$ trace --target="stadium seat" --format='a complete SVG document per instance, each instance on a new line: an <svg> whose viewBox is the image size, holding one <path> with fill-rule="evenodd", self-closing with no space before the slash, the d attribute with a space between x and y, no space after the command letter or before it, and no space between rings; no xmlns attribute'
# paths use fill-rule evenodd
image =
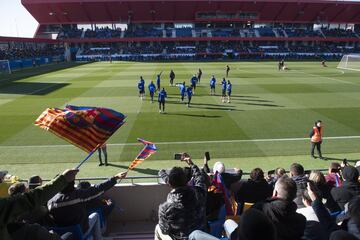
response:
<svg viewBox="0 0 360 240"><path fill-rule="evenodd" d="M93 239L92 234L91 236L92 231L89 231L85 236L84 233L82 231L81 227L78 223L77 225L75 225L64 227L50 227L49 230L53 230L55 232L60 235L64 234L68 232L71 232L76 240L91 240Z"/></svg>

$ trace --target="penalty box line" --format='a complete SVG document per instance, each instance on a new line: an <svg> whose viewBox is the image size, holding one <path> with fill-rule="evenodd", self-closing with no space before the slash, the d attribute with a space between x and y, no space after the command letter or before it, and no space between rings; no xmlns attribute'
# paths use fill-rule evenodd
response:
<svg viewBox="0 0 360 240"><path fill-rule="evenodd" d="M226 143L231 143L264 142L280 142L295 141L299 141L310 140L310 138L277 138L275 139L243 139L235 140L201 141L196 141L162 142L155 142L156 145L167 145L194 144L203 144ZM17 145L13 146L9 145L8 146L4 145L0 146L0 148L33 148L56 147L74 147L73 145L69 144L67 145L26 145L20 146L22 145ZM326 137L322 138L325 140L331 140L354 139L360 139L360 136L338 136L334 137ZM106 145L110 146L132 146L143 145L140 143L113 143L109 144Z"/></svg>

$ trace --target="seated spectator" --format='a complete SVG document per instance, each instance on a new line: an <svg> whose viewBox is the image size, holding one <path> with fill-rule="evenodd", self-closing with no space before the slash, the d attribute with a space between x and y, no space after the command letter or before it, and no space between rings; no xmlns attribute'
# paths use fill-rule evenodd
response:
<svg viewBox="0 0 360 240"><path fill-rule="evenodd" d="M355 165L356 168L359 173L360 176L360 161L357 161ZM360 180L360 179L359 178L359 180Z"/></svg>
<svg viewBox="0 0 360 240"><path fill-rule="evenodd" d="M206 212L207 220L217 220L218 216L221 206L225 203L224 194L216 185L214 182L214 176L212 176L211 184L208 188L207 198L206 205ZM225 172L225 165L221 162L216 162L213 167L213 173L220 174L221 179L225 186L225 191L229 190L233 184L235 184L241 179L242 175L242 171L236 168L233 169L235 173L229 173ZM204 160L204 166L203 171L209 174L210 170L208 166L206 158ZM224 193L226 194L230 192Z"/></svg>
<svg viewBox="0 0 360 240"><path fill-rule="evenodd" d="M181 160L184 161L191 167L192 176L194 181L194 186L192 187L187 186L187 178L183 168L177 167L172 168L169 174L169 178L168 183L172 189L170 193L168 194L166 202L162 203L159 207L159 223L155 229L155 239L165 239L169 238L176 239L186 239L195 230L204 230L206 226L205 227L206 182L205 178L198 167L193 162L188 154L184 153Z"/></svg>
<svg viewBox="0 0 360 240"><path fill-rule="evenodd" d="M5 197L9 196L8 191L9 187L11 186L11 183L5 181L5 176L9 173L6 171L0 171L0 197Z"/></svg>
<svg viewBox="0 0 360 240"><path fill-rule="evenodd" d="M80 224L82 231L86 233L93 230L95 240L102 238L101 234L99 218L98 214L94 213L89 216L88 215L85 203L90 201L96 198L102 194L107 190L113 187L117 182L117 180L122 179L126 177L127 172L121 172L112 177L106 181L102 183L96 185L87 189L75 189L75 185L74 181L68 184L60 193L56 194L53 198L48 201L48 206L49 212L56 226L63 227L75 225Z"/></svg>
<svg viewBox="0 0 360 240"><path fill-rule="evenodd" d="M43 186L28 192L21 194L17 194L13 196L6 198L0 198L0 239L14 239L9 236L15 232L19 229L17 225L11 225L12 222L17 219L20 215L28 212L39 206L44 204L52 197L58 192L62 190L68 183L74 181L76 175L79 170L66 170L60 175L56 178ZM40 238L29 236L28 233L26 237L30 239L38 239Z"/></svg>
<svg viewBox="0 0 360 240"><path fill-rule="evenodd" d="M86 207L88 211L89 212L90 212L96 209L102 209L103 212L105 217L109 216L115 206L115 204L111 199L107 198L106 198L102 195L86 203ZM85 181L84 182L80 182L78 186L78 189L87 189L91 188L91 184L89 182Z"/></svg>
<svg viewBox="0 0 360 240"><path fill-rule="evenodd" d="M24 182L17 182L19 183L15 183L9 187L8 192L9 196L13 196L17 194L21 194L29 191L28 190L28 189Z"/></svg>
<svg viewBox="0 0 360 240"><path fill-rule="evenodd" d="M261 168L256 168L251 171L250 175L250 179L241 181L238 183L232 188L237 197L238 201L243 203L245 202L254 203L265 200L266 199L270 197L271 197L273 189L272 186L267 183L264 177L264 173Z"/></svg>
<svg viewBox="0 0 360 240"><path fill-rule="evenodd" d="M347 224L347 226L348 232L352 234L358 238L356 239L360 239L360 197L359 195L355 197L349 202L349 209L348 213L350 217L350 219Z"/></svg>
<svg viewBox="0 0 360 240"><path fill-rule="evenodd" d="M340 187L342 183L340 174L341 166L340 164L336 162L332 162L330 165L329 170L328 168L328 173L325 177L326 182L331 186L336 187Z"/></svg>
<svg viewBox="0 0 360 240"><path fill-rule="evenodd" d="M29 178L29 188L30 190L42 185L42 180L40 176L36 175L35 175Z"/></svg>
<svg viewBox="0 0 360 240"><path fill-rule="evenodd" d="M272 221L275 226L277 237L277 239L282 240L287 239L292 240L301 239L304 233L306 223L306 219L303 215L296 213L297 206L293 201L296 197L297 191L296 184L294 180L286 176L282 176L276 183L273 193L273 197L263 202L257 203L252 207L261 211Z"/></svg>
<svg viewBox="0 0 360 240"><path fill-rule="evenodd" d="M268 172L268 177L267 175L266 179L270 185L272 185L273 188L275 184L278 179L283 176L286 175L286 172L284 168L280 168L280 167L273 170L274 174L274 175L273 177L271 171Z"/></svg>
<svg viewBox="0 0 360 240"><path fill-rule="evenodd" d="M314 184L318 192L317 193L321 199L325 199L326 201L325 205L328 210L332 213L341 211L340 210L340 209L335 201L332 196L331 193L332 186L326 182L325 178L322 172L318 171L311 171L309 178Z"/></svg>
<svg viewBox="0 0 360 240"><path fill-rule="evenodd" d="M342 171L343 179L344 180L341 187L334 188L331 190L331 194L333 198L340 208L342 210L346 209L344 207L346 203L347 203L354 197L358 195L360 195L360 184L358 180L359 176L359 174L356 168L352 166L345 166Z"/></svg>
<svg viewBox="0 0 360 240"><path fill-rule="evenodd" d="M296 201L295 202L299 208L305 207L302 202L302 193L306 188L306 186L308 179L304 173L304 169L302 165L297 163L293 163L290 167L290 174L291 178L295 181L297 189L296 197L294 201Z"/></svg>
<svg viewBox="0 0 360 240"><path fill-rule="evenodd" d="M296 212L301 214L305 217L307 221L314 221L319 222L319 220L314 211L311 205L312 203L312 201L309 195L307 190L305 189L303 192L302 196L302 200L305 207L303 208L298 208L296 211Z"/></svg>
<svg viewBox="0 0 360 240"><path fill-rule="evenodd" d="M330 236L329 240L358 240L358 238L351 234L343 230L336 230L338 231L334 231Z"/></svg>

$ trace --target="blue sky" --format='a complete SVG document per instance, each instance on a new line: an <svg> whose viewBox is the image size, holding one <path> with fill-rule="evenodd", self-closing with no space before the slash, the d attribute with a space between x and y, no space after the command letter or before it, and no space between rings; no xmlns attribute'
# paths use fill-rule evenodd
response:
<svg viewBox="0 0 360 240"><path fill-rule="evenodd" d="M0 36L26 37L33 37L34 34L38 25L37 21L27 11L21 4L21 0L0 0Z"/></svg>

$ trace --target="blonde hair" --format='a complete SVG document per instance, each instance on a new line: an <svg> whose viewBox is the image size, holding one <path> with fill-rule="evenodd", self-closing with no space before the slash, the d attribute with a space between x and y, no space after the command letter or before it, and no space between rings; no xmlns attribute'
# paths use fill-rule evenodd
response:
<svg viewBox="0 0 360 240"><path fill-rule="evenodd" d="M326 182L325 178L322 172L315 170L316 171L311 171L309 178L309 180L313 181L315 184L319 184L321 185L326 183Z"/></svg>

